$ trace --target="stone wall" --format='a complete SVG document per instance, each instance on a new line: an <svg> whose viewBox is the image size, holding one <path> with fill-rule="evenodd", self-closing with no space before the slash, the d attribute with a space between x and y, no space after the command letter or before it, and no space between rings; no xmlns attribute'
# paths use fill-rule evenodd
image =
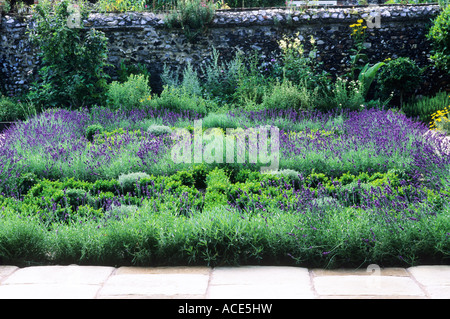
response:
<svg viewBox="0 0 450 319"><path fill-rule="evenodd" d="M165 64L173 67L182 66L189 60L199 70L211 57L212 49L216 48L224 60L230 60L238 49L250 55L254 50L268 64L279 52L277 42L284 35L292 35L298 32L308 48L310 35L314 36L318 50L318 59L322 61L325 69L335 74L340 74L348 70L349 50L352 45L349 25L362 18L375 23L374 15L380 15L379 25L369 29L366 44L366 51L372 63L400 56L407 56L415 60L421 66L430 65L426 73L426 83L421 87L424 93L441 89L447 85L447 79L439 72L432 67L429 61L429 43L425 36L430 26L440 9L438 5L376 6L369 6L314 8L303 10L270 9L250 10L225 10L217 12L213 22L205 33L201 34L193 41L189 41L181 30L164 27L164 15L145 12L139 12L119 14L106 14L92 13L85 22L85 28L95 28L104 32L109 39L109 61L116 66L123 60L144 64L151 73L151 86L157 91L161 89L159 76ZM0 33L0 66L1 84L8 94L21 94L34 79L39 63L36 50L31 47L27 39L26 29L31 23L29 17L5 16L1 18ZM110 70L111 74L114 79L114 70Z"/></svg>

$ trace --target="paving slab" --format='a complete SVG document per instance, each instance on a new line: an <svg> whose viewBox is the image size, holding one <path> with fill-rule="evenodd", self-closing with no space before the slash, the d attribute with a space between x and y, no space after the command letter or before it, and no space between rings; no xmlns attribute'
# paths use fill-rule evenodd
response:
<svg viewBox="0 0 450 319"><path fill-rule="evenodd" d="M81 285L64 283L66 284L16 284L0 285L0 299L94 299L98 291L101 287L101 285Z"/></svg>
<svg viewBox="0 0 450 319"><path fill-rule="evenodd" d="M315 299L435 299L450 299L450 266L421 266L406 268L387 268L371 267L356 270L348 269L329 270L294 267L249 266L235 267L123 267L81 266L76 265L62 266L39 266L20 268L15 266L1 265L0 270L0 299L127 299L151 298L160 299Z"/></svg>
<svg viewBox="0 0 450 319"><path fill-rule="evenodd" d="M374 267L369 267L361 269L335 269L331 270L325 269L311 269L312 274L315 276L367 276L371 275L375 276L377 275L386 276L409 277L410 275L405 268L392 267L386 268L381 268L377 266L372 266Z"/></svg>
<svg viewBox="0 0 450 319"><path fill-rule="evenodd" d="M318 276L313 278L313 281L315 290L319 296L336 296L343 297L358 296L371 298L372 297L380 296L387 297L391 296L397 298L409 298L414 297L419 298L425 298L426 294L416 282L411 277L393 276L375 276L371 275L365 276L345 275L347 276Z"/></svg>
<svg viewBox="0 0 450 319"><path fill-rule="evenodd" d="M417 281L423 288L426 291L430 298L437 299L450 299L450 266L440 265L433 266L417 266L408 268L407 270L411 275L411 277Z"/></svg>
<svg viewBox="0 0 450 319"><path fill-rule="evenodd" d="M450 286L450 266L440 265L434 266L417 266L408 268L407 271L412 274L413 277L419 282L424 285L435 285Z"/></svg>
<svg viewBox="0 0 450 319"><path fill-rule="evenodd" d="M18 269L20 268L16 266L0 265L0 283L7 277L12 274L12 273Z"/></svg>
<svg viewBox="0 0 450 319"><path fill-rule="evenodd" d="M244 267L221 267L213 269L208 290L207 298L216 299L256 299L263 299L267 298L274 299L310 299L316 297L312 286L309 272L307 268L291 267L276 267L246 266Z"/></svg>
<svg viewBox="0 0 450 319"><path fill-rule="evenodd" d="M211 271L211 267L195 267L197 266L189 267L176 267L178 266L172 267L125 267L125 266L117 269L114 273L114 275L133 274L162 274L160 275L169 274L197 274L210 275Z"/></svg>
<svg viewBox="0 0 450 319"><path fill-rule="evenodd" d="M80 266L76 265L62 266L55 265L57 266L38 266L21 268L15 271L2 282L2 285L23 284L52 284L99 285L105 282L108 277L112 274L115 269L114 267L90 266Z"/></svg>
<svg viewBox="0 0 450 319"><path fill-rule="evenodd" d="M210 276L210 268L195 268L187 267L183 268L177 267L163 268L132 268L124 267L117 270L104 284L98 293L97 298L105 299L110 298L153 298L200 299L204 298L207 290Z"/></svg>

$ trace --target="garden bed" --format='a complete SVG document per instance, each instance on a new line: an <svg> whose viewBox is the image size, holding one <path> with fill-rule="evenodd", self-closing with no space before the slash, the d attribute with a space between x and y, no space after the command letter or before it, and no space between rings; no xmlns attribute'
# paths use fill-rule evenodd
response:
<svg viewBox="0 0 450 319"><path fill-rule="evenodd" d="M257 127L275 124L280 130L280 167L277 173L259 173L261 165L248 163L176 164L171 160L170 151L174 142L162 127L179 128L192 126L201 116L195 113L140 110L128 113L99 108L89 111L49 111L9 129L6 134L6 144L0 151L2 178L0 253L2 263L60 263L130 265L188 265L287 264L323 267L356 266L373 263L381 265L403 265L449 262L450 208L448 204L448 157L438 156L434 149L441 147L442 135L436 134L425 139L426 127L394 111L378 110L332 114L293 112L234 112L209 115L202 120L204 128L222 123L224 127ZM104 129L88 140L85 129L94 123Z"/></svg>
<svg viewBox="0 0 450 319"><path fill-rule="evenodd" d="M350 25L348 37L352 40L347 73L341 76L324 71L317 56L316 38L309 37L310 51L305 50L300 35L285 36L277 42L281 52L267 64L258 55L248 56L238 51L230 62L221 61L216 48L198 71L189 63L174 70L165 65L161 74L162 90L157 92L149 85L151 75L145 65L122 63L117 71L118 79L113 82L107 74L107 36L99 30L85 32L67 27L67 1L38 4L33 41L40 47L45 66L39 69L40 81L33 84L23 97L0 97L1 115L4 120L19 120L4 131L0 151L0 263L21 265L44 264L136 265L145 266L206 265L211 266L252 264L321 267L407 266L431 263L448 265L450 253L450 160L447 135L450 131L450 100L445 90L433 96L420 97L416 92L423 83L423 69L406 56L368 63L364 44L367 27L362 18ZM429 32L435 44L446 43L450 10L448 6ZM436 46L435 64L441 67L449 67L447 48Z"/></svg>

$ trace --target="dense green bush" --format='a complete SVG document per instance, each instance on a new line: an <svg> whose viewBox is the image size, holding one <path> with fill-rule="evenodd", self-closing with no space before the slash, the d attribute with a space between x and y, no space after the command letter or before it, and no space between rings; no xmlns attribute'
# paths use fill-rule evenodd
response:
<svg viewBox="0 0 450 319"><path fill-rule="evenodd" d="M431 41L432 47L432 54L431 59L435 61L436 66L448 72L450 71L450 6L446 5L439 15L434 21L427 35L428 39Z"/></svg>
<svg viewBox="0 0 450 319"><path fill-rule="evenodd" d="M201 72L204 76L203 85L205 89L205 93L208 98L217 100L222 103L232 102L233 97L246 71L246 67L241 52L236 52L235 57L229 62L222 61L220 58L220 54L213 46L211 59L203 66Z"/></svg>
<svg viewBox="0 0 450 319"><path fill-rule="evenodd" d="M217 105L212 101L203 98L203 97L190 94L184 87L173 87L165 86L163 91L160 96L155 97L145 103L148 106L160 110L168 110L178 112L186 110L196 112L200 114L205 115L209 112L217 108Z"/></svg>
<svg viewBox="0 0 450 319"><path fill-rule="evenodd" d="M299 87L288 80L284 80L283 82L275 84L272 89L271 92L265 95L261 106L262 108L271 109L287 110L291 109L298 110L311 110L314 106L315 99L318 95L318 88L310 90L305 87Z"/></svg>
<svg viewBox="0 0 450 319"><path fill-rule="evenodd" d="M414 93L422 79L422 69L417 65L415 61L405 57L400 57L395 59L388 61L384 67L377 73L377 82L380 86L381 92L386 96L392 93L399 97L399 106L401 107L405 101L405 97L409 94Z"/></svg>
<svg viewBox="0 0 450 319"><path fill-rule="evenodd" d="M178 1L174 10L166 16L165 23L168 27L177 27L182 28L188 40L193 41L210 23L214 17L216 6L213 1L207 0L203 1L199 0L186 0L184 1Z"/></svg>
<svg viewBox="0 0 450 319"><path fill-rule="evenodd" d="M440 92L433 96L426 96L419 99L410 101L403 106L402 111L408 116L412 118L417 118L422 122L428 124L431 120L431 115L439 110L441 110L445 107L450 105L450 98L448 92Z"/></svg>
<svg viewBox="0 0 450 319"><path fill-rule="evenodd" d="M94 136L97 134L99 134L103 133L104 129L102 125L98 124L94 124L88 126L85 131L85 136L87 140L92 142L94 140Z"/></svg>
<svg viewBox="0 0 450 319"><path fill-rule="evenodd" d="M11 99L2 95L0 97L0 121L8 122L20 120L24 118L22 109L21 108L18 103Z"/></svg>
<svg viewBox="0 0 450 319"><path fill-rule="evenodd" d="M33 18L36 26L29 29L30 39L38 47L43 64L39 71L39 80L32 85L28 96L31 101L40 108L49 107L71 107L90 106L96 103L103 103L108 76L105 71L107 65L107 39L104 33L95 29L89 29L86 33L82 28L82 22L88 13L81 5L80 18L80 26L71 27L68 23L69 19L73 19L68 0L59 1L54 4L47 0L39 2L34 8Z"/></svg>
<svg viewBox="0 0 450 319"><path fill-rule="evenodd" d="M137 75L131 74L124 83L113 81L108 87L106 94L106 99L108 107L114 110L119 109L130 111L140 107L144 101L147 101L147 99L151 94L151 89L148 84L149 80L148 76L141 74Z"/></svg>
<svg viewBox="0 0 450 319"><path fill-rule="evenodd" d="M64 195L64 200L66 201L67 205L71 206L73 210L76 210L79 206L84 205L92 205L93 203L93 198L89 193L82 189L72 188L70 188L65 190Z"/></svg>
<svg viewBox="0 0 450 319"><path fill-rule="evenodd" d="M299 33L297 33L289 37L285 35L278 43L281 50L281 60L274 65L274 75L281 80L287 79L297 85L303 85L308 89L320 88L320 89L328 84L327 73L320 68L322 62L319 61L318 56L318 52L315 44L316 40L311 36L309 41L311 48L307 51Z"/></svg>
<svg viewBox="0 0 450 319"><path fill-rule="evenodd" d="M338 77L335 82L331 86L331 90L329 94L324 99L326 106L327 110L353 110L351 111L360 110L363 106L365 101L364 94L364 84L356 80L347 80L347 79Z"/></svg>
<svg viewBox="0 0 450 319"><path fill-rule="evenodd" d="M150 76L150 73L147 68L143 65L139 63L136 64L131 62L126 62L122 60L119 65L119 68L117 69L118 79L119 82L124 83L129 79L130 75L142 75L148 78L149 80Z"/></svg>

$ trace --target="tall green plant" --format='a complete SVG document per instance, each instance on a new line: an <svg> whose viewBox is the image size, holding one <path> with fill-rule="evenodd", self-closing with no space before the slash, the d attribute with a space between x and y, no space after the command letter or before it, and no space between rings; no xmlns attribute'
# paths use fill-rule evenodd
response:
<svg viewBox="0 0 450 319"><path fill-rule="evenodd" d="M185 0L178 2L174 10L166 16L165 22L168 27L181 27L189 41L193 41L198 35L202 33L214 17L216 6L212 0Z"/></svg>
<svg viewBox="0 0 450 319"><path fill-rule="evenodd" d="M409 94L412 94L419 85L422 79L422 69L417 65L415 61L405 57L400 57L387 62L385 67L380 70L377 74L377 81L379 84L382 92L387 95L393 92L399 99L399 105L401 108L405 99Z"/></svg>
<svg viewBox="0 0 450 319"><path fill-rule="evenodd" d="M383 62L379 62L370 67L370 64L366 64L363 68L359 74L358 79L359 82L362 83L362 88L363 92L362 93L364 97L367 96L368 90L369 92L370 87L374 80L378 71L385 63Z"/></svg>
<svg viewBox="0 0 450 319"><path fill-rule="evenodd" d="M325 86L327 76L326 72L320 70L320 66L321 62L317 59L317 49L315 45L316 42L313 36L310 37L311 50L308 52L304 49L304 45L300 39L300 34L296 33L293 37L284 36L278 43L281 50L281 65L275 65L274 72L277 77L282 79L286 79L296 84L306 84L308 88L314 88L318 86Z"/></svg>
<svg viewBox="0 0 450 319"><path fill-rule="evenodd" d="M31 40L39 49L39 53L43 63L39 71L39 81L32 86L29 97L34 102L40 106L58 106L75 107L88 106L94 103L102 103L108 77L105 71L107 65L107 39L103 32L93 29L86 32L82 30L83 25L82 21L89 15L85 5L72 6L68 0L52 3L47 0L39 2L34 8L34 26L28 30Z"/></svg>
<svg viewBox="0 0 450 319"><path fill-rule="evenodd" d="M446 5L437 18L433 22L433 24L428 32L427 37L431 42L432 46L432 53L431 58L435 63L437 67L442 69L450 73L450 6Z"/></svg>

